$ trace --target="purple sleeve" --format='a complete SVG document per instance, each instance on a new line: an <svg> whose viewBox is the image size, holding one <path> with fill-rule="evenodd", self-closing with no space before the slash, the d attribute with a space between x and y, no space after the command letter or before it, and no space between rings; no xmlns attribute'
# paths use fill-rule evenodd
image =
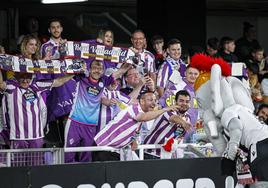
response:
<svg viewBox="0 0 268 188"><path fill-rule="evenodd" d="M19 83L13 80L9 80L9 78L6 82L6 89L3 91L7 93L12 93L18 86L19 88Z"/></svg>
<svg viewBox="0 0 268 188"><path fill-rule="evenodd" d="M181 77L185 77L186 67L186 66L182 60L180 62L180 66L179 71L181 75Z"/></svg>
<svg viewBox="0 0 268 188"><path fill-rule="evenodd" d="M47 43L46 43L42 45L40 49L41 58L44 58L45 56L45 49L47 45Z"/></svg>
<svg viewBox="0 0 268 188"><path fill-rule="evenodd" d="M108 76L103 75L102 80L104 80L104 86L106 87L114 83L115 81L114 77L112 75L108 77Z"/></svg>
<svg viewBox="0 0 268 188"><path fill-rule="evenodd" d="M161 67L161 68L158 73L157 78L157 86L162 88L166 88L167 82L170 76L171 72L171 71L167 63L164 63Z"/></svg>

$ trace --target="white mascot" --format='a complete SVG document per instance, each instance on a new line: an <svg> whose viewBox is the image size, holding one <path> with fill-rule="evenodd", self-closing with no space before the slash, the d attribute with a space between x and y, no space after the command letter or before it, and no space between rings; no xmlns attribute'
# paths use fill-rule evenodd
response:
<svg viewBox="0 0 268 188"><path fill-rule="evenodd" d="M243 185L250 185L251 188L255 187L259 188L264 187L268 188L268 126L259 122L255 115L253 114L254 108L249 91L248 90L239 79L231 76L231 66L221 58L214 58L201 54L197 54L192 57L190 66L197 68L200 72L200 76L196 79L195 88L196 96L200 111L200 117L203 121L205 131L209 139L216 149L218 154L222 156L222 173L225 175L232 175L236 170L238 184Z"/></svg>

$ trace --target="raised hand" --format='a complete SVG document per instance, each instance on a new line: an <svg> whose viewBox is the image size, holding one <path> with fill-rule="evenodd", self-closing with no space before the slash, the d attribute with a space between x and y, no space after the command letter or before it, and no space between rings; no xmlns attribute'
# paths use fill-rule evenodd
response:
<svg viewBox="0 0 268 188"><path fill-rule="evenodd" d="M164 108L166 112L167 111L176 111L180 108L179 107L178 105L174 105Z"/></svg>

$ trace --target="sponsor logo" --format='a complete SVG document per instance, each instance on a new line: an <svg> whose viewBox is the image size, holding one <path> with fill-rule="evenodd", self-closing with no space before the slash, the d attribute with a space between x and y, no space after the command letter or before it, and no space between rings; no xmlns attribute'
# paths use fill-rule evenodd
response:
<svg viewBox="0 0 268 188"><path fill-rule="evenodd" d="M164 187L184 188L216 188L216 186L212 179L208 178L204 177L206 178L199 178L194 181L195 180L189 178L187 179L178 179L175 186L172 181L166 179L162 179L156 182L153 187L161 187L166 188ZM125 185L121 182L119 182L114 186L117 187L123 188L132 187L143 188L147 188L149 187L146 182L140 181L132 181ZM233 185L234 182L233 177L229 176L225 178L225 188L230 188L230 185ZM97 187L93 184L81 184L76 186L78 187L76 188L95 188ZM49 184L42 187L43 188L64 188L59 185L55 184ZM109 183L105 183L100 187L110 188L112 187Z"/></svg>

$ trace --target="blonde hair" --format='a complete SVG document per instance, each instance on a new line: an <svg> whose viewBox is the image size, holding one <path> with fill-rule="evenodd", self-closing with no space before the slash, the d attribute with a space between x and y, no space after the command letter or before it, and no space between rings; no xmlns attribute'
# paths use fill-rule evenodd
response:
<svg viewBox="0 0 268 188"><path fill-rule="evenodd" d="M101 30L100 30L98 34L98 38L102 39L104 42L105 35L107 32L111 32L112 38L112 46L114 42L114 34L112 30L107 29L103 29Z"/></svg>
<svg viewBox="0 0 268 188"><path fill-rule="evenodd" d="M20 50L21 50L21 54L25 56L27 55L26 52L26 47L30 40L34 39L35 41L36 39L37 44L37 48L35 54L32 55L32 59L35 60L40 59L40 50L41 44L40 40L35 36L30 34L28 35L26 35L23 39L21 43Z"/></svg>

